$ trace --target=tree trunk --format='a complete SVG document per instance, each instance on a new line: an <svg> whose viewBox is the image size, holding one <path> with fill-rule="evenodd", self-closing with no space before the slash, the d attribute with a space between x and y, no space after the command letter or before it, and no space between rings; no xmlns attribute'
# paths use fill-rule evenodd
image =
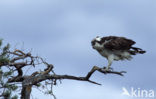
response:
<svg viewBox="0 0 156 99"><path fill-rule="evenodd" d="M23 84L21 94L21 99L30 99L31 89L32 91L32 85L28 85L24 86Z"/></svg>

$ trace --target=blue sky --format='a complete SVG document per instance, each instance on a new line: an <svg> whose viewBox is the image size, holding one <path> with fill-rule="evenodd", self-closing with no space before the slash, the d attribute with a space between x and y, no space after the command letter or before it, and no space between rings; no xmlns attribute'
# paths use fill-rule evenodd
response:
<svg viewBox="0 0 156 99"><path fill-rule="evenodd" d="M147 53L143 55L138 55L134 57L132 61L122 61L114 62L112 66L114 69L119 71L124 70L128 72L122 77L115 75L104 75L96 72L91 79L96 81L102 84L102 86L93 85L86 82L73 81L63 80L63 83L53 88L58 99L105 99L116 99L117 96L120 99L136 99L134 98L124 97L120 95L122 91L122 87L126 87L128 89L132 87L136 89L139 88L148 90L152 89L156 91L156 74L155 72L156 68L155 64L156 50L155 42L156 32L156 0L0 0L0 37L4 39L5 42L10 42L13 48L22 48L28 50L32 50L33 55L38 55L44 57L48 62L54 64L56 73L61 74L68 74L80 76L84 76L92 67L92 66L97 65L101 67L107 65L107 60L102 57L94 50L92 48L90 43L92 39L98 35L101 36L106 36L110 35L123 36L134 40L137 42L135 46L145 49ZM42 99L45 96L40 93L35 89L33 89L34 98ZM50 95L45 97L47 99L51 99Z"/></svg>

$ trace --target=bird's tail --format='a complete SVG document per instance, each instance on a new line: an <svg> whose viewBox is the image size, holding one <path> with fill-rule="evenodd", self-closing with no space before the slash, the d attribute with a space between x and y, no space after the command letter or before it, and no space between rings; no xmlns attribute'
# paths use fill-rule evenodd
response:
<svg viewBox="0 0 156 99"><path fill-rule="evenodd" d="M128 51L131 53L129 54L136 55L137 53L142 54L143 54L147 51L145 51L140 48L135 47L131 47L132 50Z"/></svg>

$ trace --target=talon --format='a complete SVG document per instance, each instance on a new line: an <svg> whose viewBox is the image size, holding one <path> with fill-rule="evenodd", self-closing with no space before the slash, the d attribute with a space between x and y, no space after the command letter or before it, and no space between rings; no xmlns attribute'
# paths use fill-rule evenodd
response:
<svg viewBox="0 0 156 99"><path fill-rule="evenodd" d="M109 70L113 71L113 68L110 67Z"/></svg>
<svg viewBox="0 0 156 99"><path fill-rule="evenodd" d="M113 71L113 68L109 67L104 67L103 69L106 71Z"/></svg>

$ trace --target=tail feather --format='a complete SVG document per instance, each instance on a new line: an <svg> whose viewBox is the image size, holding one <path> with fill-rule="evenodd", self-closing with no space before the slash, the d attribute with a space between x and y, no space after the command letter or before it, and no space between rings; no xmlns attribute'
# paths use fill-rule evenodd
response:
<svg viewBox="0 0 156 99"><path fill-rule="evenodd" d="M131 49L134 49L129 51L130 53L130 54L134 55L138 54L136 53L143 54L147 52L145 51L140 48L135 47L131 47Z"/></svg>

